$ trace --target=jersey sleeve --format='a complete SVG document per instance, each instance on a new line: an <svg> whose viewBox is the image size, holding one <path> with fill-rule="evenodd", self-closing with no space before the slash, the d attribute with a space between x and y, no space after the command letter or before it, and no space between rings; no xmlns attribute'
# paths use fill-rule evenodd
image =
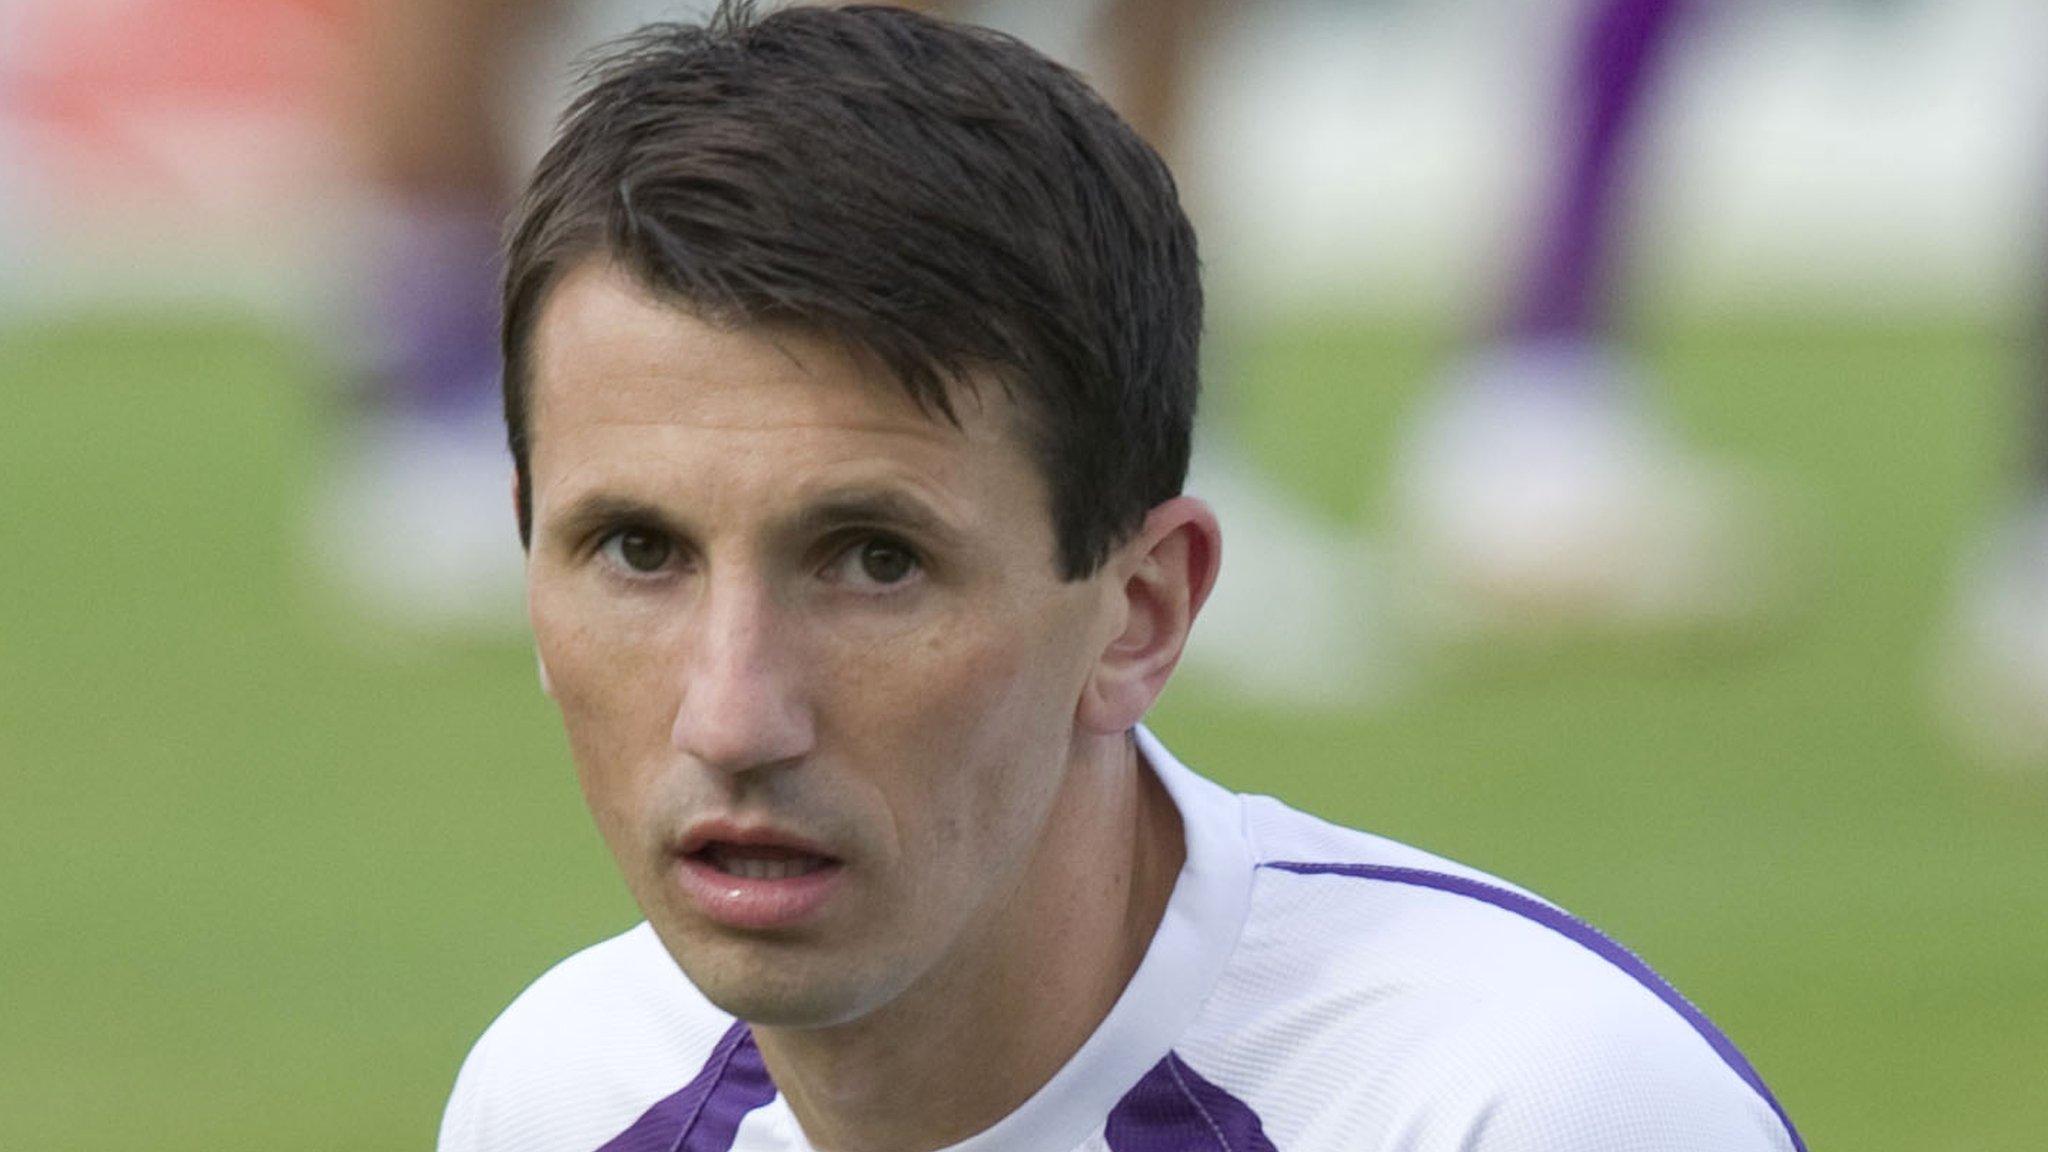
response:
<svg viewBox="0 0 2048 1152"><path fill-rule="evenodd" d="M481 1084L487 1077L484 1067L488 1060L488 1033L471 1050L461 1067L443 1113L436 1144L437 1152L485 1152L486 1146L479 1115Z"/></svg>
<svg viewBox="0 0 2048 1152"><path fill-rule="evenodd" d="M442 1118L436 1147L441 1152L582 1152L601 1147L657 1103L691 1081L734 1021L702 998L683 977L645 925L565 959L531 985L482 1033L460 1068Z"/></svg>
<svg viewBox="0 0 2048 1152"><path fill-rule="evenodd" d="M1769 1101L1699 1040L1652 1014L1629 1010L1587 1013L1582 1005L1565 1015L1538 1004L1507 1013L1481 1013L1444 1041L1433 1073L1438 1082L1409 1095L1417 1103L1394 1146L1419 1152L1795 1152L1790 1131Z"/></svg>
<svg viewBox="0 0 2048 1152"><path fill-rule="evenodd" d="M573 1087L579 1078L574 1068L565 1069L560 1077L543 1076L539 1065L521 1050L528 1047L516 1033L517 1018L509 1028L501 1019L478 1040L462 1064L443 1113L436 1144L436 1152L547 1152L598 1147L605 1125L620 1126L616 1116L590 1124L583 1113L602 1101L585 1101Z"/></svg>

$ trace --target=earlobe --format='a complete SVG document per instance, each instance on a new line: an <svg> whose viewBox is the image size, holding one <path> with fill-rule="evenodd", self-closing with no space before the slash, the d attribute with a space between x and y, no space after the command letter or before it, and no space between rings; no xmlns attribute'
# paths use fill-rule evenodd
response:
<svg viewBox="0 0 2048 1152"><path fill-rule="evenodd" d="M1084 728L1104 735L1124 731L1138 723L1160 695L1184 648L1195 617L1213 587L1220 564L1220 532L1213 512L1200 499L1180 495L1153 508L1139 532L1109 563L1117 567L1123 626L1100 655L1081 699L1079 719Z"/></svg>

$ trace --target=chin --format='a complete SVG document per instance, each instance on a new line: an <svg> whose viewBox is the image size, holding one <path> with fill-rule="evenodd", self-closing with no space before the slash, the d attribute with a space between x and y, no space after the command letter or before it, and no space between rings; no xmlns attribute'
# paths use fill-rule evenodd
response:
<svg viewBox="0 0 2048 1152"><path fill-rule="evenodd" d="M829 1028L848 1024L867 1016L888 999L873 995L867 988L847 988L845 980L807 981L780 975L755 978L707 980L692 979L702 993L721 1010L751 1024L775 1028L804 1030Z"/></svg>
<svg viewBox="0 0 2048 1152"><path fill-rule="evenodd" d="M879 978L843 951L827 954L817 946L765 940L685 938L672 942L668 950L690 982L719 1009L750 1024L793 1029L828 1028L856 1021L876 1010L901 991L897 981Z"/></svg>

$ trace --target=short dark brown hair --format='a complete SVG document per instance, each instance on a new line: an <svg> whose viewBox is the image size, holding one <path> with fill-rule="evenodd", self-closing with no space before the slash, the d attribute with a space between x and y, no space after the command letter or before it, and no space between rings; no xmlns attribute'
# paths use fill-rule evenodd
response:
<svg viewBox="0 0 2048 1152"><path fill-rule="evenodd" d="M999 380L1025 414L1027 444L1048 481L1062 576L1084 577L1184 482L1197 392L1202 303L1195 240L1165 164L1081 79L1010 37L885 6L799 7L760 14L753 3L728 0L702 25L655 24L616 44L593 66L520 203L509 244L504 292L504 393L523 541L531 537L528 353L547 292L572 266L598 255L620 262L658 295L716 323L793 323L846 339L878 357L928 413L953 419L950 389L979 369Z"/></svg>

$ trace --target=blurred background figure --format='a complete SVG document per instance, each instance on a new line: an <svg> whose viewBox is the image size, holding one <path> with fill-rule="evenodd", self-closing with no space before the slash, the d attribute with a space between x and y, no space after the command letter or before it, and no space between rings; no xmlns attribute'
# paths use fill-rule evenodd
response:
<svg viewBox="0 0 2048 1152"><path fill-rule="evenodd" d="M1700 20L1745 18L1739 6L1712 0L1594 0L1586 5L1566 76L1551 164L1499 328L1419 409L1394 472L1397 512L1423 579L1462 625L1515 629L1564 625L1661 630L1748 621L1785 593L1788 540L1745 475L1686 449L1655 411L1615 320L1640 140L1661 82ZM2025 413L2017 498L1963 554L1934 674L1938 697L1958 735L1988 760L2034 764L2048 758L2048 304L2044 303L2017 386ZM2048 303L2048 242L2038 236L2041 298Z"/></svg>
<svg viewBox="0 0 2048 1152"><path fill-rule="evenodd" d="M1641 140L1671 58L1681 51L1696 0L1598 0L1585 6L1570 55L1539 204L1514 246L1523 252L1496 329L1424 403L1410 426L1394 479L1404 543L1449 623L1524 631L1562 626L1657 631L1744 620L1762 609L1762 514L1733 471L1687 450L1656 409L1615 320Z"/></svg>
<svg viewBox="0 0 2048 1152"><path fill-rule="evenodd" d="M533 35L559 14L556 0L361 0L362 46L347 105L356 126L366 205L357 229L360 245L351 368L357 378L356 405L308 529L322 570L372 620L413 633L501 636L524 628L524 558L509 524L510 463L504 441L497 334L500 231L523 164L515 155L515 110Z"/></svg>

